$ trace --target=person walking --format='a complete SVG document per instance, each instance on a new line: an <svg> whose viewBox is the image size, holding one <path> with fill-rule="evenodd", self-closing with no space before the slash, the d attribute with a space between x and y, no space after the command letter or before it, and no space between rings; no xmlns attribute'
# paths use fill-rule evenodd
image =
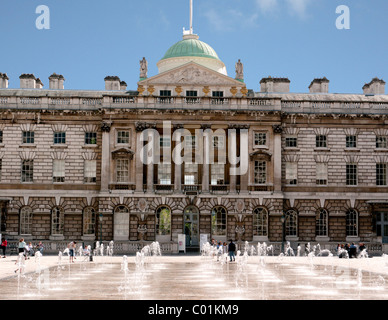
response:
<svg viewBox="0 0 388 320"><path fill-rule="evenodd" d="M74 262L74 258L76 245L76 241L75 241L68 243L69 255L70 259L70 263Z"/></svg>
<svg viewBox="0 0 388 320"><path fill-rule="evenodd" d="M25 257L25 249L26 243L25 243L23 238L22 237L19 241L18 247L18 251L19 255L22 253L23 253Z"/></svg>
<svg viewBox="0 0 388 320"><path fill-rule="evenodd" d="M235 254L236 246L233 242L231 238L230 241L230 242L228 246L228 250L230 259L230 262L235 261Z"/></svg>
<svg viewBox="0 0 388 320"><path fill-rule="evenodd" d="M7 240L4 238L2 239L1 248L3 252L3 258L6 258L6 252L7 244Z"/></svg>

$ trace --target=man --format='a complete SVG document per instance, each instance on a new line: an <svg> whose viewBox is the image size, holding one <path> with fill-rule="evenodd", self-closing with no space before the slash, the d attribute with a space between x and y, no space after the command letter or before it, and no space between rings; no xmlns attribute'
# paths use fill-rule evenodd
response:
<svg viewBox="0 0 388 320"><path fill-rule="evenodd" d="M69 252L70 262L71 263L75 261L73 261L74 257L76 245L76 242L74 241L75 242L70 242L68 245Z"/></svg>
<svg viewBox="0 0 388 320"><path fill-rule="evenodd" d="M230 262L235 261L235 254L236 246L233 242L231 238L230 241L230 242L228 246L228 250L230 259Z"/></svg>

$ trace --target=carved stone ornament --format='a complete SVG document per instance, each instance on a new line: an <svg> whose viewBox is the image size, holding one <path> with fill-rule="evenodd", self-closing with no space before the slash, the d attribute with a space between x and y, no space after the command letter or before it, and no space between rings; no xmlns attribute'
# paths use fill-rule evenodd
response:
<svg viewBox="0 0 388 320"><path fill-rule="evenodd" d="M273 129L275 134L281 134L283 131L283 127L280 125L273 125Z"/></svg>
<svg viewBox="0 0 388 320"><path fill-rule="evenodd" d="M203 88L203 92L205 95L206 97L210 92L210 88L207 86L206 86Z"/></svg>
<svg viewBox="0 0 388 320"><path fill-rule="evenodd" d="M243 212L245 208L245 204L243 200L242 199L238 199L236 203L235 208L238 213L242 213Z"/></svg>
<svg viewBox="0 0 388 320"><path fill-rule="evenodd" d="M112 123L111 121L103 121L101 124L101 131L104 132L110 132Z"/></svg>
<svg viewBox="0 0 388 320"><path fill-rule="evenodd" d="M139 200L138 204L138 208L141 212L145 212L145 211L147 208L147 201L143 198Z"/></svg>
<svg viewBox="0 0 388 320"><path fill-rule="evenodd" d="M181 86L177 86L175 89L176 94L177 92L178 98L180 96L183 91Z"/></svg>
<svg viewBox="0 0 388 320"><path fill-rule="evenodd" d="M142 96L142 94L143 94L145 90L144 86L140 85L139 84L137 91L138 91L140 96Z"/></svg>
<svg viewBox="0 0 388 320"><path fill-rule="evenodd" d="M232 94L234 98L238 92L238 91L236 87L232 87L230 90L230 91Z"/></svg>
<svg viewBox="0 0 388 320"><path fill-rule="evenodd" d="M243 96L246 97L247 93L248 93L248 89L245 87L243 87L243 89L242 87L240 91Z"/></svg>

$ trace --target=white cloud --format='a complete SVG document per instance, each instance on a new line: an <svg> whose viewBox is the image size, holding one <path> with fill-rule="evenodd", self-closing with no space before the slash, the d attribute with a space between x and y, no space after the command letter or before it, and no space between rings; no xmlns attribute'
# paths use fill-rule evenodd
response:
<svg viewBox="0 0 388 320"><path fill-rule="evenodd" d="M311 0L286 0L286 2L287 2L292 14L295 14L301 17L305 17L307 12L307 6L310 4Z"/></svg>
<svg viewBox="0 0 388 320"><path fill-rule="evenodd" d="M256 0L256 2L261 11L266 12L264 13L275 10L278 6L278 0Z"/></svg>

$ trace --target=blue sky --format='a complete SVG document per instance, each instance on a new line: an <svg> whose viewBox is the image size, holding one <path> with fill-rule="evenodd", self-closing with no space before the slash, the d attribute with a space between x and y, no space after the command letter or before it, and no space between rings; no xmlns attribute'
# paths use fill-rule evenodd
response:
<svg viewBox="0 0 388 320"><path fill-rule="evenodd" d="M308 86L313 79L325 76L330 80L330 93L362 93L362 86L374 77L379 77L388 82L388 20L386 16L388 9L388 0L194 0L194 32L199 34L201 40L212 46L226 65L229 76L235 77L235 63L239 58L244 64L245 81L249 89L260 91L259 81L265 76L290 78L292 92L308 92ZM170 46L182 39L182 28L189 29L189 0L113 0L109 1L93 0L0 0L0 44L0 72L7 73L10 79L10 88L19 88L19 76L23 73L32 73L39 77L48 89L48 77L54 72L65 75L65 89L83 89L104 90L104 76L116 75L128 83L128 89L136 90L139 76L139 62L144 56L148 61L150 77L158 73L156 65ZM336 29L336 8L340 5L347 5L350 10L350 30L340 30ZM50 10L50 30L37 30L35 23L39 15L34 12L39 5L46 5Z"/></svg>

